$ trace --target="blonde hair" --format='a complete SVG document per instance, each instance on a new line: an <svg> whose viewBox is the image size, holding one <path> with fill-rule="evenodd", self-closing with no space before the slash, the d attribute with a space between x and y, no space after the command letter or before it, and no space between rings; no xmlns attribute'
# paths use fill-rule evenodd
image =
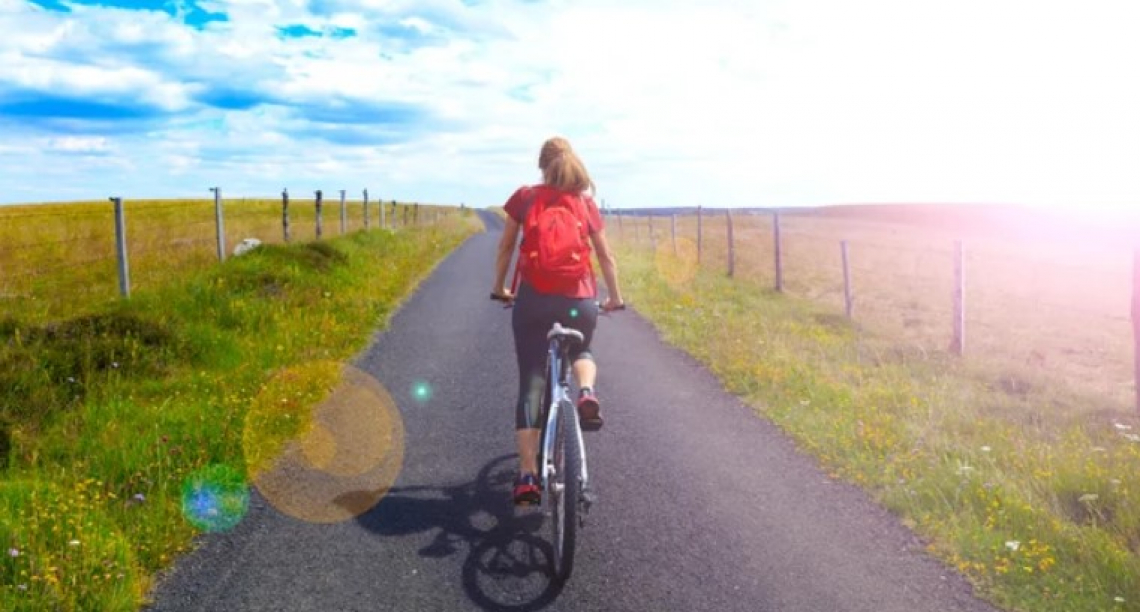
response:
<svg viewBox="0 0 1140 612"><path fill-rule="evenodd" d="M595 190L595 186L584 165L565 138L559 137L554 137L547 140L542 146L539 157L538 166L542 171L544 183L561 190L576 193Z"/></svg>

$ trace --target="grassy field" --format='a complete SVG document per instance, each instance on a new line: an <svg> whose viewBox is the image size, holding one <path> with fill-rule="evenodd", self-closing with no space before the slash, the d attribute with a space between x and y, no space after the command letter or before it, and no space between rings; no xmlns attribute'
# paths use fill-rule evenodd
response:
<svg viewBox="0 0 1140 612"><path fill-rule="evenodd" d="M106 201L0 207L0 312L19 311L23 316L46 320L100 306L119 297L119 287L113 204ZM131 291L167 283L173 270L201 267L218 261L214 200L123 200ZM253 237L268 245L285 243L282 200L224 199L223 222L227 258L242 240ZM436 216L454 210L448 207L389 202L383 202L383 227L395 229L428 223ZM317 215L314 199L289 199L289 241L304 242L317 239ZM339 194L333 199L323 198L321 213L321 238L342 236ZM345 231L350 232L366 228L363 201L346 201ZM380 228L381 204L371 200L368 210L368 228Z"/></svg>
<svg viewBox="0 0 1140 612"><path fill-rule="evenodd" d="M230 244L252 235L270 244L218 265L212 231L212 202L132 204L129 213L134 288L130 299L118 299L115 274L100 267L112 251L107 203L0 210L0 243L20 246L0 253L6 297L0 323L0 610L135 610L143 603L156 575L190 547L196 534L232 528L247 509L250 482L256 482L274 502L274 456L297 458L333 474L373 474L379 491L403 454L390 397L378 383L345 365L440 259L481 226L470 210L444 209L398 229L339 232L339 215L325 221L325 238L315 241L298 210L293 245L272 238L279 214L260 201L226 204ZM385 445L366 456L344 456L335 439L344 434L345 408L366 411ZM328 500L311 500L307 508L283 508L315 520L327 519ZM16 281L6 272L14 268L26 273Z"/></svg>
<svg viewBox="0 0 1140 612"><path fill-rule="evenodd" d="M787 215L781 218L785 293L775 293L770 216L734 217L737 258L734 277L728 279L725 219L703 219L702 257L697 264L694 217L678 219L679 244L674 251L670 219L656 219L652 240L646 218L609 219L609 233L618 250L626 296L660 329L664 338L694 355L761 414L783 427L833 475L859 484L929 541L929 550L968 576L985 596L1006 609L1028 611L1140 610L1140 424L1133 409L1131 330L1128 315L1131 256L1129 245L1118 241L1036 240L1031 232L1013 239L985 223L947 223L945 210L936 225L873 216ZM968 330L965 358L949 354L953 240L967 244ZM839 241L848 239L853 262L857 305L853 321L844 317Z"/></svg>

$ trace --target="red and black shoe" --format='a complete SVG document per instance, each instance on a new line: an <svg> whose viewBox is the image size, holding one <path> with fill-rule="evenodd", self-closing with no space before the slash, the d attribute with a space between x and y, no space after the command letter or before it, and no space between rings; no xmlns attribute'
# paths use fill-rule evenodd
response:
<svg viewBox="0 0 1140 612"><path fill-rule="evenodd" d="M539 486L539 482L536 475L532 473L520 473L515 482L513 494L513 500L516 505L538 505L541 501L541 490Z"/></svg>
<svg viewBox="0 0 1140 612"><path fill-rule="evenodd" d="M596 397L591 389L582 389L577 406L581 426L584 431L595 431L601 429L603 422L600 412L600 405Z"/></svg>

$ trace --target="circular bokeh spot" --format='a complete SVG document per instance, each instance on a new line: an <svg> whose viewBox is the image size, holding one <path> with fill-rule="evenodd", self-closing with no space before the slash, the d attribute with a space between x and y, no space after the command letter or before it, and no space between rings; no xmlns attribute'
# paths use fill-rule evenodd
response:
<svg viewBox="0 0 1140 612"><path fill-rule="evenodd" d="M418 403L426 403L432 396L432 387L425 381L416 381L412 387L412 396Z"/></svg>
<svg viewBox="0 0 1140 612"><path fill-rule="evenodd" d="M321 361L283 370L267 383L247 414L244 440L253 483L270 504L283 513L302 520L325 523L345 521L365 513L377 504L394 483L403 461L404 431L396 404L383 385L370 375L348 364ZM267 425L278 427L271 436L259 429Z"/></svg>
<svg viewBox="0 0 1140 612"><path fill-rule="evenodd" d="M679 288L692 281L698 271L697 245L693 240L686 238L677 238L675 250L672 240L659 242L655 251L655 263L658 274L672 287Z"/></svg>
<svg viewBox="0 0 1140 612"><path fill-rule="evenodd" d="M579 312L577 308L571 308L569 312L570 317L572 318L576 318L579 316Z"/></svg>
<svg viewBox="0 0 1140 612"><path fill-rule="evenodd" d="M249 504L249 490L244 477L238 470L223 464L212 464L198 470L191 474L183 484L181 497L182 515L198 529L209 532L228 531L237 525L247 513Z"/></svg>

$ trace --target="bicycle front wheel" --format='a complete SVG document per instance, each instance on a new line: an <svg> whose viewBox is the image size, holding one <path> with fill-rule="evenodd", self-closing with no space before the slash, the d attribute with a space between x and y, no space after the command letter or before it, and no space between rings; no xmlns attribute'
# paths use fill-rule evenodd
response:
<svg viewBox="0 0 1140 612"><path fill-rule="evenodd" d="M552 498L552 530L554 554L552 563L553 577L559 581L568 580L573 568L582 477L581 456L575 432L576 418L573 405L564 399L559 405L558 423L554 443L554 460L555 476L552 487L554 494Z"/></svg>

